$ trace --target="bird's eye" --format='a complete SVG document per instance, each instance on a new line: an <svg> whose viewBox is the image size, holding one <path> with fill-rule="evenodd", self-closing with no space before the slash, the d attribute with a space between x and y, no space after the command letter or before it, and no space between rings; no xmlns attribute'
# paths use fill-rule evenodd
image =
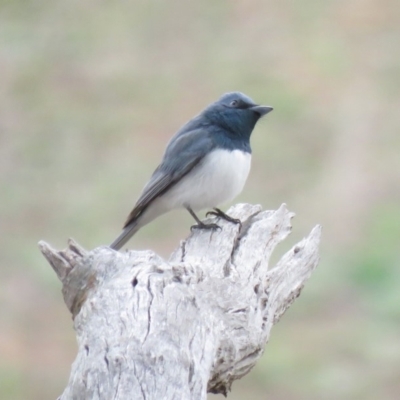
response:
<svg viewBox="0 0 400 400"><path fill-rule="evenodd" d="M230 106L233 107L238 107L239 103L237 100L234 100L230 102Z"/></svg>

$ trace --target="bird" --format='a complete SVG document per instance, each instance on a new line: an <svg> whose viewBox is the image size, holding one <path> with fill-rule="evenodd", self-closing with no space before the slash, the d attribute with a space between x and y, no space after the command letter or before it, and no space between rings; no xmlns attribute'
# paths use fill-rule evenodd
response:
<svg viewBox="0 0 400 400"><path fill-rule="evenodd" d="M206 215L213 215L234 223L240 223L240 220L230 217L216 206L232 200L242 191L250 171L251 157L250 136L257 122L264 116L274 109L270 106L258 105L248 96L240 92L230 92L224 94L216 101L207 106L203 111L181 127L168 143L161 162L155 170L128 217L121 233L110 245L110 249L119 250L141 228L163 214L175 209L184 208L189 212L196 222L190 229L216 229L220 228L216 223L203 223L194 212L212 208Z"/></svg>

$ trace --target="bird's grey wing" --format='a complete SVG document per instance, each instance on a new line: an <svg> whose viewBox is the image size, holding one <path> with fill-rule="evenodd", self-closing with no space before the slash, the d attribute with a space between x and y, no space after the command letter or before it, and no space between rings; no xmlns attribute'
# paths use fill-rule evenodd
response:
<svg viewBox="0 0 400 400"><path fill-rule="evenodd" d="M212 136L204 129L196 129L174 138L169 144L167 148L162 161L153 174L150 180L144 189L134 208L128 217L125 223L124 228L136 220L149 205L155 199L160 196L194 168L215 146Z"/></svg>

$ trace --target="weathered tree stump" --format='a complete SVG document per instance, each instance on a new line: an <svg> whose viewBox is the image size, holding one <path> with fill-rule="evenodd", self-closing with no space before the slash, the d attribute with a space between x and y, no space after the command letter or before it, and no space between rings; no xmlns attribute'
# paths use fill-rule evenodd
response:
<svg viewBox="0 0 400 400"><path fill-rule="evenodd" d="M227 394L233 381L248 373L262 354L273 326L298 296L319 260L318 250L321 228L317 225L308 236L287 252L274 268L268 268L269 258L276 245L290 234L292 215L283 204L277 211L262 211L261 207L247 204L238 204L227 212L234 217L242 220L242 227L219 219L222 230L210 231L195 230L166 261L151 251L116 252L105 246L88 252L71 240L65 251L57 251L41 241L40 248L62 282L64 299L73 317L79 347L68 384L60 399L121 399L152 399L156 400L183 399L206 399L207 392Z"/></svg>

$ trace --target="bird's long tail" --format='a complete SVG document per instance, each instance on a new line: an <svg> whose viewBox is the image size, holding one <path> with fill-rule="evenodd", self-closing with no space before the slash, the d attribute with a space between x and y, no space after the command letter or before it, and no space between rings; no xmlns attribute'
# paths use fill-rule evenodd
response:
<svg viewBox="0 0 400 400"><path fill-rule="evenodd" d="M129 225L125 227L121 233L112 243L109 247L115 250L118 250L127 243L130 238L139 230L141 226L138 222L140 221L136 220L132 221Z"/></svg>

